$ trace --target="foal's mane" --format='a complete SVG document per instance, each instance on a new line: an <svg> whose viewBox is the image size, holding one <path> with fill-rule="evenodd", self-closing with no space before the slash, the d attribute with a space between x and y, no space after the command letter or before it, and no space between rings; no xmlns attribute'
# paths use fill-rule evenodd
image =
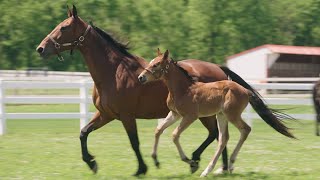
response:
<svg viewBox="0 0 320 180"><path fill-rule="evenodd" d="M94 24L90 23L94 30L106 41L114 48L116 49L124 55L128 57L133 58L134 56L130 53L127 51L129 50L128 43L126 44L124 44L116 40L110 35L106 32L98 27L93 25Z"/></svg>
<svg viewBox="0 0 320 180"><path fill-rule="evenodd" d="M179 70L186 76L188 80L192 83L196 82L195 78L194 78L183 68L176 62L178 61L174 61L172 58L170 61L172 63L177 67L178 67Z"/></svg>

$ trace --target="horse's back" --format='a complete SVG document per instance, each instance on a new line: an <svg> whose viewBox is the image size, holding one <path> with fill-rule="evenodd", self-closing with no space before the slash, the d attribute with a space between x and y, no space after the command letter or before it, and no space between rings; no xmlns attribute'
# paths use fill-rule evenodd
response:
<svg viewBox="0 0 320 180"><path fill-rule="evenodd" d="M187 59L178 62L179 66L180 66L188 72L190 76L195 77L196 77L198 81L203 82L213 82L223 80L227 80L227 76L222 70L219 66L213 63L203 61L194 59Z"/></svg>

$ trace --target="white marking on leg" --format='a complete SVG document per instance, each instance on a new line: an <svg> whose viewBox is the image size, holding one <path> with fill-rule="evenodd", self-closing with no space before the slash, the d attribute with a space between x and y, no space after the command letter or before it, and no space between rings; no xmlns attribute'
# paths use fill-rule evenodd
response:
<svg viewBox="0 0 320 180"><path fill-rule="evenodd" d="M228 132L228 122L225 117L222 113L219 113L217 116L218 127L219 131L219 140L218 147L212 159L205 170L202 173L200 177L204 177L208 175L213 169L217 162L221 154L227 143L229 137Z"/></svg>

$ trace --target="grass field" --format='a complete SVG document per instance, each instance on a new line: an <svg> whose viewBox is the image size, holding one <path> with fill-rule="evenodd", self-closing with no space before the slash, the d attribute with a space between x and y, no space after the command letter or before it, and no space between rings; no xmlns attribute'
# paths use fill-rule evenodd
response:
<svg viewBox="0 0 320 180"><path fill-rule="evenodd" d="M8 120L7 125L8 134L0 137L0 179L135 179L131 175L136 171L137 165L136 159L126 134L120 122L116 120L89 135L88 145L90 152L95 155L99 166L98 174L94 175L90 172L87 166L81 159L79 135L79 120ZM299 123L289 123L288 125L294 128L293 132L300 140L291 140L277 133L261 120L254 120L253 130L241 151L235 164L236 169L233 174L215 176L211 174L208 179L287 179L320 179L320 137L314 136L314 121L303 121ZM161 169L154 167L150 156L153 140L153 133L157 120L138 120L140 143L140 148L149 170L146 176L141 177L141 179L197 179L213 155L216 148L215 141L203 154L199 170L194 174L190 174L188 165L180 160L176 149L171 140L171 134L173 127L169 128L162 136L159 149L159 159L161 163ZM182 134L181 141L186 153L190 155L206 137L207 133L200 123L196 121L186 132ZM52 111L56 112L71 111L77 111L78 107L66 105L34 106L20 105L22 106L10 106L6 107L7 112L21 111L26 112ZM230 137L228 149L230 154L240 135L234 127L230 126ZM305 108L306 111L313 111L309 108Z"/></svg>

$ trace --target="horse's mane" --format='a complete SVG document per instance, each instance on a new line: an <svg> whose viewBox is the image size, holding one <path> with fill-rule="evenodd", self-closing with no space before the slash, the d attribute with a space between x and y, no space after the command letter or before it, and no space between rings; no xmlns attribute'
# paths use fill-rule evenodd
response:
<svg viewBox="0 0 320 180"><path fill-rule="evenodd" d="M178 66L178 68L182 73L183 71L183 74L188 78L186 79L191 80L189 81L193 83L196 82L195 78L194 78L183 68L177 63L178 62L173 60L173 59L171 59L171 63L173 63L177 68Z"/></svg>
<svg viewBox="0 0 320 180"><path fill-rule="evenodd" d="M96 32L105 40L112 46L115 48L124 55L129 57L131 58L135 57L130 53L127 51L129 50L128 43L126 44L124 44L114 39L113 37L103 30L96 26L94 26L91 22L91 25Z"/></svg>

